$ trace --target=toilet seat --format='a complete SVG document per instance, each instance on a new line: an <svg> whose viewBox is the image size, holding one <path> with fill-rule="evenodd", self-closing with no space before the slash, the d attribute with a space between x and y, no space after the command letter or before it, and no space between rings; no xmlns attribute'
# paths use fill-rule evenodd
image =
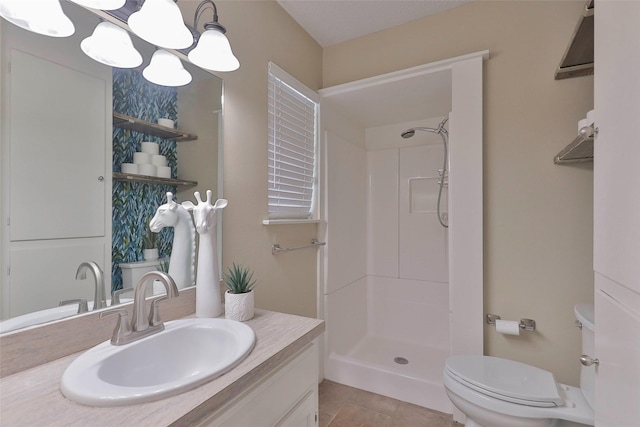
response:
<svg viewBox="0 0 640 427"><path fill-rule="evenodd" d="M472 355L459 355L448 358L445 367L446 371L452 379L471 389L488 396L508 402L527 406L545 408L553 408L563 405L563 399L559 393L557 384L552 373L535 367L510 360L488 356Z"/></svg>

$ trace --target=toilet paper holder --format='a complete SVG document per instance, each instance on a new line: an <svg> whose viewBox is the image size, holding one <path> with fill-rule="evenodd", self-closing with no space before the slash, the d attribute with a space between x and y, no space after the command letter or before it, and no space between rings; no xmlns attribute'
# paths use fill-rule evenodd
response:
<svg viewBox="0 0 640 427"><path fill-rule="evenodd" d="M535 331L536 327L536 322L532 319L521 318L519 324L520 329L528 331ZM496 320L500 320L501 318L499 315L487 314L486 317L487 324L492 325L496 325Z"/></svg>

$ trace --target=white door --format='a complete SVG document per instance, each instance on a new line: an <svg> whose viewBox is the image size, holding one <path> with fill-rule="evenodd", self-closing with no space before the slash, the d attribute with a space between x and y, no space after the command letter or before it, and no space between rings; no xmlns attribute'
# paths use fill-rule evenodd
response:
<svg viewBox="0 0 640 427"><path fill-rule="evenodd" d="M596 369L596 400L595 405L596 425L604 427L640 426L640 167L638 162L640 158L640 1L596 1L595 14L595 119L598 132L595 143L594 164L594 257L595 283L595 354L589 356L600 359Z"/></svg>
<svg viewBox="0 0 640 427"><path fill-rule="evenodd" d="M16 49L11 49L10 94L10 115L9 119L11 168L10 191L10 241L97 237L105 235L105 199L106 179L111 177L105 174L105 148L107 87L104 80L79 71L29 54Z"/></svg>

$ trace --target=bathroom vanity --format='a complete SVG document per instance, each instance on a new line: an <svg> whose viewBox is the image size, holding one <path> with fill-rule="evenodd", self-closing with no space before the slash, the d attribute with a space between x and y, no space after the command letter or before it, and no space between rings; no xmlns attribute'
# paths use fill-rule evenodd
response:
<svg viewBox="0 0 640 427"><path fill-rule="evenodd" d="M232 370L213 380L192 390L158 401L138 405L103 408L83 406L66 399L60 392L60 380L65 370L82 352L75 353L5 377L0 380L0 409L3 425L19 427L40 425L55 426L91 425L96 426L136 425L171 426L253 426L272 425L301 427L317 425L319 362L317 338L324 330L324 321L281 313L257 310L254 318L246 323L256 333L256 344L250 355ZM106 318L101 320L111 324Z"/></svg>

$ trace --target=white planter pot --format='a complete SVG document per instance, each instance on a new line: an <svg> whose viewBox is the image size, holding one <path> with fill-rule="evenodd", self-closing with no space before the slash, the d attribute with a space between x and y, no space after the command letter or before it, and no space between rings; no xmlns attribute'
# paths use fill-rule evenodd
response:
<svg viewBox="0 0 640 427"><path fill-rule="evenodd" d="M247 293L237 294L230 293L227 289L225 293L225 318L227 319L239 321L246 321L252 319L254 316L254 294L253 290Z"/></svg>
<svg viewBox="0 0 640 427"><path fill-rule="evenodd" d="M143 249L143 256L146 261L150 261L157 260L159 257L158 248L155 248L151 249Z"/></svg>

